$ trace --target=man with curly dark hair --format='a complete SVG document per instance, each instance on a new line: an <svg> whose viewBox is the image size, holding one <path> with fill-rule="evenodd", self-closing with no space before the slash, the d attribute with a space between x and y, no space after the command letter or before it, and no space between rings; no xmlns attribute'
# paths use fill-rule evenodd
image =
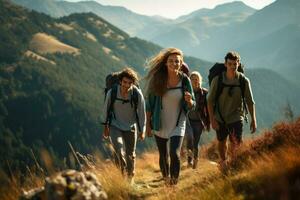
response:
<svg viewBox="0 0 300 200"><path fill-rule="evenodd" d="M135 155L137 138L138 136L142 141L145 136L146 123L145 104L144 98L142 93L136 85L138 85L138 77L136 72L131 68L124 68L119 74L119 84L115 84L108 92L105 100L102 119L103 119L104 130L103 134L104 138L110 138L112 142L115 152L115 162L121 169L123 174L127 170L128 179L132 182L135 170L135 161L136 153Z"/></svg>

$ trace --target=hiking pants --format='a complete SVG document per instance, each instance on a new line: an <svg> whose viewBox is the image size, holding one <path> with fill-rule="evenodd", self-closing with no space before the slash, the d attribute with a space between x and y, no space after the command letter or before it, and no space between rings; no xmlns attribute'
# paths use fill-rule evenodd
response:
<svg viewBox="0 0 300 200"><path fill-rule="evenodd" d="M126 169L128 176L134 176L135 170L135 160L136 156L135 152L136 150L137 134L135 130L134 129L129 131L123 131L111 125L110 130L110 135L114 149L115 159L116 165L121 168L123 174L125 170Z"/></svg>
<svg viewBox="0 0 300 200"><path fill-rule="evenodd" d="M188 162L191 162L193 158L196 159L194 160L198 159L199 153L199 145L200 137L202 133L204 127L201 121L197 121L189 120L190 126L191 126L191 130L190 132L186 134L187 140L187 147L188 151L192 152L193 153L193 157L192 159L192 156L188 154Z"/></svg>
<svg viewBox="0 0 300 200"><path fill-rule="evenodd" d="M182 144L183 140L183 136L173 136L169 139L162 138L158 136L155 135L155 138L159 153L159 164L161 172L163 177L168 177L170 174L171 178L173 178L178 179L180 170L180 151ZM169 154L168 152L168 141L169 143ZM170 154L170 165L169 162L169 156Z"/></svg>

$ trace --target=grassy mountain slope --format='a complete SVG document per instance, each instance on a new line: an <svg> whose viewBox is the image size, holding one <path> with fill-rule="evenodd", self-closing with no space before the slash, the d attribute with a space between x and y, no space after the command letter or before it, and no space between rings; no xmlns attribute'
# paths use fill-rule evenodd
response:
<svg viewBox="0 0 300 200"><path fill-rule="evenodd" d="M158 163L158 152L154 151L139 155L137 161L137 168L134 185L129 185L126 179L121 174L117 168L110 162L105 162L97 157L95 164L95 168L89 170L96 174L108 195L108 199L213 199L232 199L236 200L247 199L297 199L299 195L300 189L299 185L300 177L299 169L300 165L299 154L300 134L299 129L300 123L299 119L291 123L283 122L277 124L270 130L264 132L260 137L246 140L240 148L236 159L228 162L228 168L227 173L223 174L219 171L217 162L218 158L216 155L217 147L215 143L202 147L201 152L202 157L199 161L199 165L196 169L186 168L186 163L184 159L178 185L171 187L165 184L160 175ZM16 199L21 193L22 184L18 181L14 182L9 180L9 178L2 175L1 179L6 181L6 185L0 189L0 197L4 200ZM43 185L43 176L37 176L32 174L26 178L25 189L29 189Z"/></svg>

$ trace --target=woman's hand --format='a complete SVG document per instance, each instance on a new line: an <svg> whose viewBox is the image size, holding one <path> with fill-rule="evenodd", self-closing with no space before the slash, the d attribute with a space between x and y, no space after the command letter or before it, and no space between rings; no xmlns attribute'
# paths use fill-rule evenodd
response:
<svg viewBox="0 0 300 200"><path fill-rule="evenodd" d="M187 103L189 107L192 107L193 102L192 97L192 95L188 92L186 91L184 94L184 99Z"/></svg>
<svg viewBox="0 0 300 200"><path fill-rule="evenodd" d="M147 123L146 128L146 134L148 137L152 137L152 134L151 125Z"/></svg>

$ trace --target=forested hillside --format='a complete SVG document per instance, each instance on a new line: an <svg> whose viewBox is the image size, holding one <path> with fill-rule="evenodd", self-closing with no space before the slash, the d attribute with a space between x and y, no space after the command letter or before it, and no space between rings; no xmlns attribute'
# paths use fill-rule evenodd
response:
<svg viewBox="0 0 300 200"><path fill-rule="evenodd" d="M145 59L161 49L160 47L137 38L131 38L125 33L116 28L104 20L93 14L76 14L59 19L54 19L46 15L28 11L20 7L15 6L6 1L1 0L0 9L1 14L0 37L0 67L1 72L0 79L0 143L1 165L6 160L20 162L31 160L29 146L37 154L41 148L46 148L54 155L67 158L69 150L67 146L68 139L79 151L90 152L98 148L101 150L100 124L99 117L102 109L104 81L106 74L120 69L126 65L130 65L142 74Z"/></svg>

